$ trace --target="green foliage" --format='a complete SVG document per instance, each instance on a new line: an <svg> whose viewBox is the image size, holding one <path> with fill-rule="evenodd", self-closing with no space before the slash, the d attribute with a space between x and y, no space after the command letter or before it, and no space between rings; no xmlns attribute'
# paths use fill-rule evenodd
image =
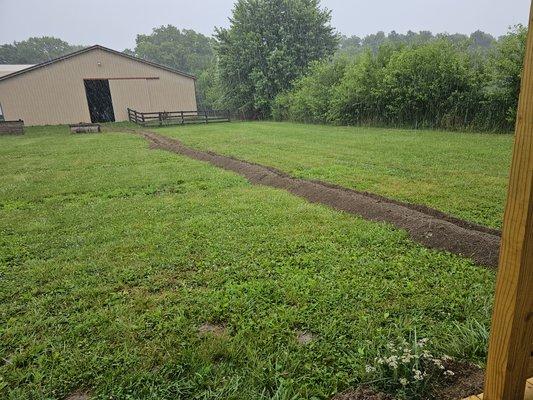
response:
<svg viewBox="0 0 533 400"><path fill-rule="evenodd" d="M35 64L50 60L83 48L83 46L78 46L72 45L58 38L44 36L42 37L32 37L23 41L0 45L0 64Z"/></svg>
<svg viewBox="0 0 533 400"><path fill-rule="evenodd" d="M413 121L415 127L422 126L445 126L442 120L446 118L462 117L460 107L461 94L469 92L468 68L465 57L454 49L448 41L440 41L410 49L403 49L393 53L383 71L383 75L377 90L384 104L384 112L385 116L391 124L400 125L408 121ZM451 121L452 128L456 125Z"/></svg>
<svg viewBox="0 0 533 400"><path fill-rule="evenodd" d="M29 127L23 137L0 137L0 359L0 399L64 399L77 390L88 391L93 399L326 399L365 380L365 363L378 355L385 344L414 330L447 353L448 333L481 314L480 324L490 326L484 310L492 298L495 274L460 257L427 249L411 242L405 233L384 224L371 222L296 198L283 190L250 185L245 179L207 164L161 150L150 150L142 137L125 133L70 135L67 127ZM240 124L221 124L215 127L183 127L174 131L192 135L212 129L225 130L227 138ZM198 335L198 327L207 322L226 326L226 336ZM297 329L312 332L315 340L305 346L296 341ZM264 123L262 136L278 136L272 123ZM333 137L351 137L350 132L328 127ZM325 134L308 136L309 144ZM257 151L248 141L248 151ZM452 134L439 134L452 140ZM294 158L302 151L291 151Z"/></svg>
<svg viewBox="0 0 533 400"><path fill-rule="evenodd" d="M444 39L456 46L466 49L472 52L486 52L494 45L495 41L493 36L482 31L477 30L469 36L464 34L449 34L445 33L439 34L434 34L429 31L423 31L417 32L409 31L405 34L400 34L394 31L387 34L381 31L361 38L354 36L349 37L345 36L341 36L337 55L348 55L353 56L369 50L373 53L377 53L380 47L384 45L403 46L419 46L434 41Z"/></svg>
<svg viewBox="0 0 533 400"><path fill-rule="evenodd" d="M273 108L273 118L277 120L282 120L286 119L290 116L298 121L317 123L325 123L328 119L328 112L332 98L332 91L339 83L344 75L345 70L349 60L345 58L337 58L331 62L325 61L317 62L311 66L309 74L304 76L296 81L293 91L278 96L275 101Z"/></svg>
<svg viewBox="0 0 533 400"><path fill-rule="evenodd" d="M135 48L133 53L138 57L193 74L197 74L206 70L213 64L214 60L213 39L195 31L185 29L181 30L172 25L168 25L154 28L152 33L148 35L141 34L137 35Z"/></svg>
<svg viewBox="0 0 533 400"><path fill-rule="evenodd" d="M492 109L501 111L502 116L508 124L513 125L516 118L517 100L519 95L523 62L525 55L525 48L527 33L527 27L520 25L516 25L513 30L499 40L494 49L489 60L491 67L489 71L490 82L486 89L488 101L494 103Z"/></svg>
<svg viewBox="0 0 533 400"><path fill-rule="evenodd" d="M369 124L381 116L384 108L380 90L379 84L383 79L383 69L390 57L390 53L384 50L390 50L390 46L383 46L377 58L368 51L364 53L346 68L345 76L341 78L339 83L332 91L331 105L328 111L330 121L340 124L352 121L364 121Z"/></svg>
<svg viewBox="0 0 533 400"><path fill-rule="evenodd" d="M216 49L219 59L220 80L223 85L224 98L230 108L251 112L260 117L269 117L274 99L281 92L290 88L292 81L302 75L306 70L310 63L332 55L337 45L337 39L333 29L329 24L331 16L329 11L320 9L318 0L240 0L235 4L230 29L218 29L216 35L218 41Z"/></svg>
<svg viewBox="0 0 533 400"><path fill-rule="evenodd" d="M525 46L526 28L518 26L495 42L491 36L478 31L466 38L444 35L419 34L409 39L391 34L387 37L383 34L368 36L362 42L359 38L349 40L343 52L356 54L349 63L344 62L344 75L337 76L331 86L321 85L325 64L321 69L311 68L305 77L296 80L292 90L282 94L275 104L275 117L304 122L330 122L338 124L367 124L401 126L423 128L465 129L491 131L510 131L514 125ZM322 108L301 106L314 103L318 104L318 98ZM335 61L331 61L330 69L335 69Z"/></svg>
<svg viewBox="0 0 533 400"><path fill-rule="evenodd" d="M227 104L224 99L223 90L219 78L219 72L217 63L213 62L208 68L197 74L196 88L197 90L197 100L200 108L209 109L223 110L227 109Z"/></svg>
<svg viewBox="0 0 533 400"><path fill-rule="evenodd" d="M456 356L462 359L468 359L481 364L484 363L487 357L487 346L480 344L489 342L490 330L488 326L480 322L477 317L473 319L465 321L459 325L454 326L448 334L448 340L447 351ZM487 311L485 311L483 317L486 318L490 317L490 308L487 307Z"/></svg>

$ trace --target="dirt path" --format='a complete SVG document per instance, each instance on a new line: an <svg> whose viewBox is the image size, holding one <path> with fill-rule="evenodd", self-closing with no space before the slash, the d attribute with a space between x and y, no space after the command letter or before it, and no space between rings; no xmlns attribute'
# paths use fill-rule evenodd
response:
<svg viewBox="0 0 533 400"><path fill-rule="evenodd" d="M235 172L247 178L251 183L264 185L285 190L311 202L327 205L335 209L358 215L368 220L388 222L398 228L405 229L413 240L427 247L447 251L473 259L476 263L487 266L497 267L500 237L499 231L465 221L427 207L400 202L377 195L345 188L324 182L299 179L273 168L206 151L195 150L184 145L179 141L151 132L140 132L150 142L151 147L171 151L194 159L208 162L218 167Z"/></svg>

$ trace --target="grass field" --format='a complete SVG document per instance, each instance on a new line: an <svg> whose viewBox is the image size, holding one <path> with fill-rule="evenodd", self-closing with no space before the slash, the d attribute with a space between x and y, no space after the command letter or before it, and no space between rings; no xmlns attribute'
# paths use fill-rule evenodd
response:
<svg viewBox="0 0 533 400"><path fill-rule="evenodd" d="M414 334L430 339L430 349L476 362L484 357L495 273L454 255L426 249L410 241L404 232L303 201L281 190L253 186L235 174L164 151L150 150L143 139L131 134L69 135L64 127L30 128L24 137L0 137L0 399L61 399L76 391L88 391L94 399L327 399L337 392L371 379L364 370L387 342ZM230 153L313 177L423 202L451 211L455 207L474 220L498 225L510 144L510 137L474 135L472 152L466 150L468 136L449 134L451 161L438 151L439 133L390 132L313 127L304 146L303 126L268 124L221 125L168 130L188 143ZM199 335L198 327L207 322L225 328L224 334ZM304 346L295 339L298 331L311 332L314 340ZM416 168L417 149L433 157ZM486 211L486 217L475 213L475 203ZM435 174L442 168L441 187ZM402 153L409 163L398 164ZM415 178L425 177L417 189ZM417 137L424 145L413 146Z"/></svg>
<svg viewBox="0 0 533 400"><path fill-rule="evenodd" d="M165 128L157 131L181 139L185 144L202 149L206 149L275 167L298 177L323 180L351 188L380 194L400 200L429 206L470 221L497 228L501 227L511 155L513 135L504 134L483 134L324 126L270 122L252 123L218 124Z"/></svg>

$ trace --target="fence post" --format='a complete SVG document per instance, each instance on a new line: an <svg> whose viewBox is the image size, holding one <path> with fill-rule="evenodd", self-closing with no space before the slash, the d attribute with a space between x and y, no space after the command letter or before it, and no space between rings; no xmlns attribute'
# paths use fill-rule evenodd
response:
<svg viewBox="0 0 533 400"><path fill-rule="evenodd" d="M159 111L158 116L159 126L162 126L162 113L160 112Z"/></svg>
<svg viewBox="0 0 533 400"><path fill-rule="evenodd" d="M205 122L207 125L208 121L208 117L207 110L204 111L205 115Z"/></svg>

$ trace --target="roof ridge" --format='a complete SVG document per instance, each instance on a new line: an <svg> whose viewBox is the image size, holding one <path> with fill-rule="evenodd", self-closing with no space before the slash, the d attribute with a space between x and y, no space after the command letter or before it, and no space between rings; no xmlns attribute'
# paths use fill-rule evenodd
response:
<svg viewBox="0 0 533 400"><path fill-rule="evenodd" d="M95 44L84 48L41 63L35 64L29 67L0 77L0 82L16 76L39 69L58 62L71 58L84 53L98 49L139 62L183 76L197 80L195 76L191 74L172 68L150 61L108 48L99 44Z"/></svg>

